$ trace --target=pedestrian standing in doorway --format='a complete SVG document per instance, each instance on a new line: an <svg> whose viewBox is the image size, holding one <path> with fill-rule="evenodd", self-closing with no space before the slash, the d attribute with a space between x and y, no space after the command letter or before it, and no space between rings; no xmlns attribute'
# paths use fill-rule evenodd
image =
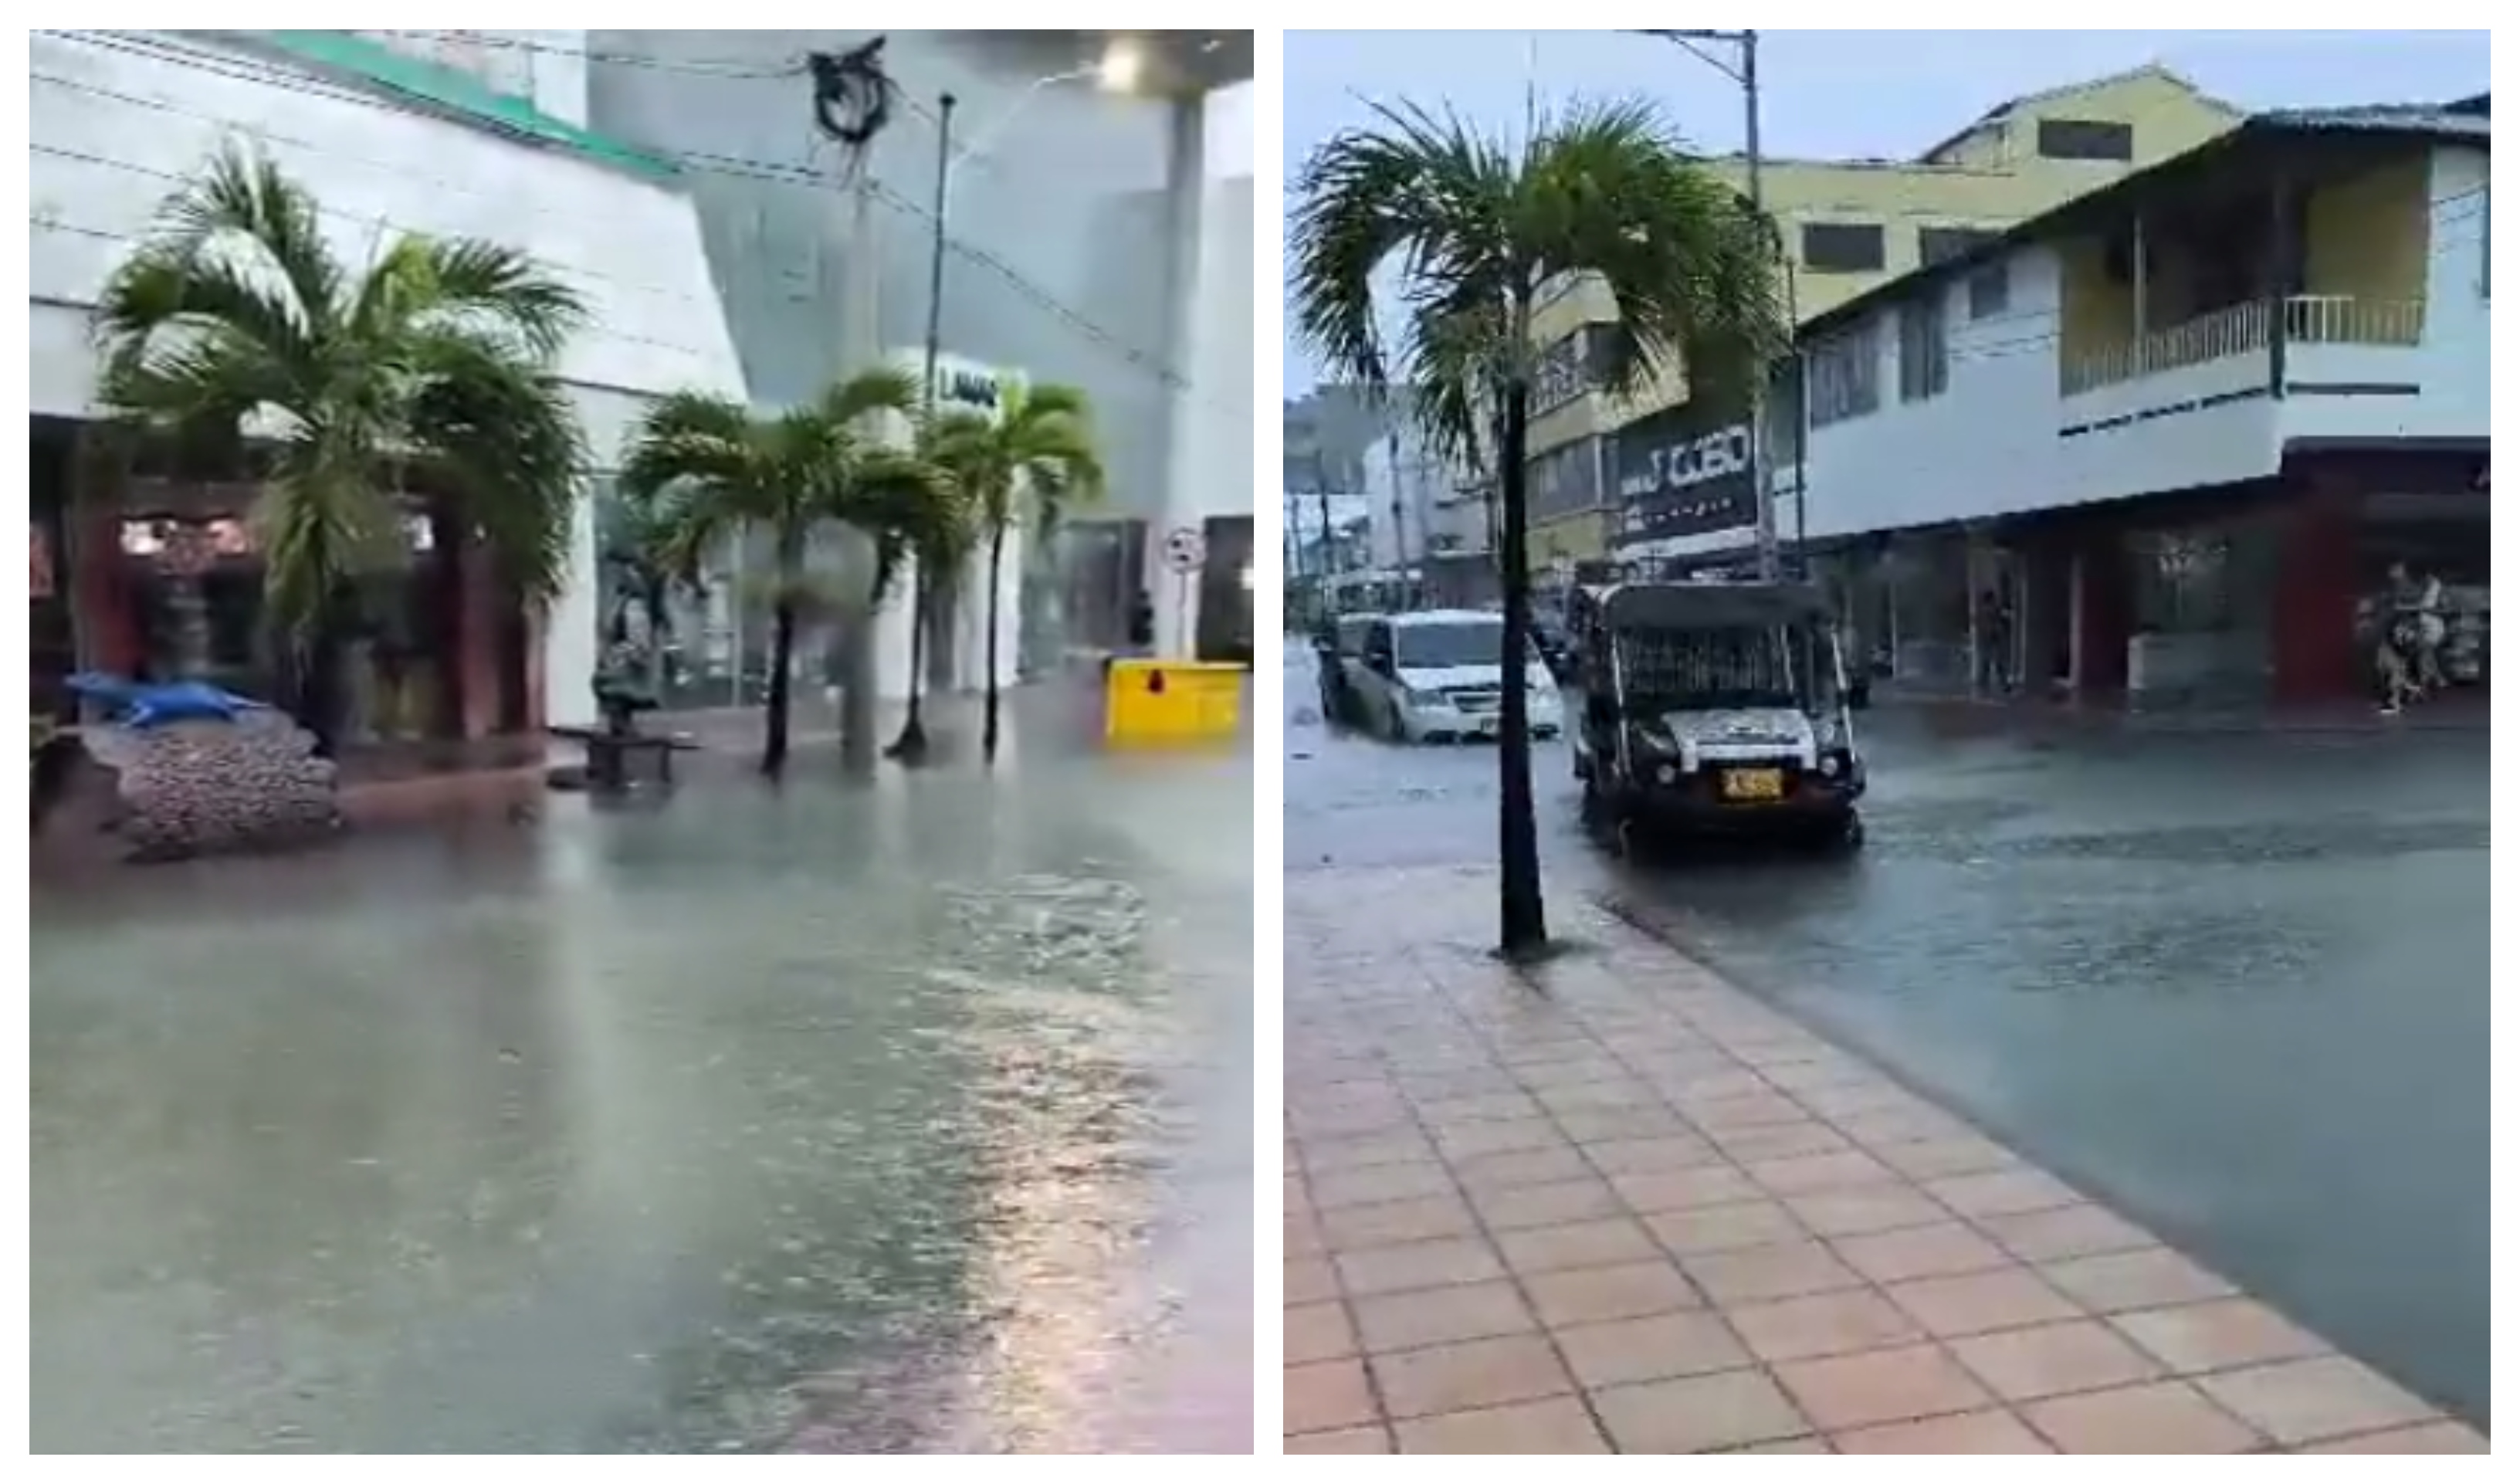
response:
<svg viewBox="0 0 2520 1484"><path fill-rule="evenodd" d="M2440 657L2447 634L2442 584L2437 576L2415 577L2404 562L2392 562L2388 574L2390 607L2387 638L2408 676L2403 692L2416 699L2446 684Z"/></svg>
<svg viewBox="0 0 2520 1484"><path fill-rule="evenodd" d="M1978 683L1982 691L1991 696L2003 696L2009 693L2012 617L2009 606L1999 588L1988 588L1981 594L1978 607Z"/></svg>

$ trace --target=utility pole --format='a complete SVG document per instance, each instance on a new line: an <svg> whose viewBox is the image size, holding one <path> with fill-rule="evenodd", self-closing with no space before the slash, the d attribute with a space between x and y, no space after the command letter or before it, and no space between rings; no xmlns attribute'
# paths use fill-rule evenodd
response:
<svg viewBox="0 0 2520 1484"><path fill-rule="evenodd" d="M1409 587L1408 571L1410 564L1404 517L1404 491L1399 433L1396 427L1386 430L1385 443L1386 455L1391 468L1392 491L1390 502L1395 566L1404 591Z"/></svg>
<svg viewBox="0 0 2520 1484"><path fill-rule="evenodd" d="M1762 234L1772 231L1765 209L1761 127L1761 92L1758 66L1759 34L1756 30L1689 29L1640 32L1671 42L1735 82L1741 90L1744 109L1744 153L1747 200ZM1763 581L1775 582L1780 573L1772 461L1768 455L1765 420L1769 367L1763 363L1753 368L1749 388L1750 469L1756 513L1756 546L1759 573ZM1738 63L1731 66L1701 48L1704 43L1734 47Z"/></svg>
<svg viewBox="0 0 2520 1484"><path fill-rule="evenodd" d="M873 369L882 358L879 321L880 254L877 241L872 146L889 121L895 87L882 66L883 36L841 54L810 53L808 60L816 125L844 149L844 179L851 191L850 251L855 254L842 328L843 365L852 372ZM875 645L876 610L871 604L840 635L842 683L841 732L843 763L855 771L872 771L878 755ZM852 532L851 555L873 562L872 541ZM783 582L796 574L783 571Z"/></svg>
<svg viewBox="0 0 2520 1484"><path fill-rule="evenodd" d="M1322 550L1322 573L1320 593L1326 611L1329 601L1329 585L1336 568L1335 546L1329 511L1329 496L1324 453L1317 442L1312 452L1314 471L1314 490L1321 532Z"/></svg>

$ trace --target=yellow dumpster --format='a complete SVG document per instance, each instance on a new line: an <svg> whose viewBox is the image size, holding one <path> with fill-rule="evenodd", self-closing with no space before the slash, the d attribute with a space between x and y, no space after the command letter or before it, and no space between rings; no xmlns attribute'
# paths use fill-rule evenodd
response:
<svg viewBox="0 0 2520 1484"><path fill-rule="evenodd" d="M1238 733L1244 667L1231 664L1160 659L1114 659L1106 676L1105 740L1114 744L1170 744L1229 739Z"/></svg>

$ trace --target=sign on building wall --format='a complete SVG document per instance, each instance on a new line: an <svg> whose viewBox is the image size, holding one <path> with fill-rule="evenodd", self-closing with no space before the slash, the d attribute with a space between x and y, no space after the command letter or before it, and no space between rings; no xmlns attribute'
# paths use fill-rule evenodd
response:
<svg viewBox="0 0 2520 1484"><path fill-rule="evenodd" d="M1750 426L1739 406L1705 406L1692 402L1630 424L1611 434L1610 457L1619 511L1616 544L1622 547L1669 538L1754 527L1757 520Z"/></svg>
<svg viewBox="0 0 2520 1484"><path fill-rule="evenodd" d="M936 389L940 406L994 414L998 410L1001 387L1011 381L1020 381L1022 374L943 351L936 361ZM890 359L916 381L924 369L924 350L914 348L895 349Z"/></svg>

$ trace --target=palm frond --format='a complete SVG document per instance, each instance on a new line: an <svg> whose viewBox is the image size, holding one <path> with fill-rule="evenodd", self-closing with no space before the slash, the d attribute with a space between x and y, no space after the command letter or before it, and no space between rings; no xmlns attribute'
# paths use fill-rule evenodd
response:
<svg viewBox="0 0 2520 1484"><path fill-rule="evenodd" d="M245 248L248 261L270 269L294 300L295 314L320 337L341 312L345 270L324 238L319 207L313 195L261 153L231 144L162 203L149 239L179 260L195 264L229 247Z"/></svg>
<svg viewBox="0 0 2520 1484"><path fill-rule="evenodd" d="M887 367L868 370L830 384L812 406L815 414L837 427L849 427L873 412L916 413L922 401L919 378L906 371Z"/></svg>
<svg viewBox="0 0 2520 1484"><path fill-rule="evenodd" d="M1461 117L1405 104L1373 106L1381 126L1342 130L1311 154L1299 173L1289 222L1289 282L1298 335L1336 375L1373 387L1389 383L1393 365L1377 319L1374 278L1397 258L1406 276L1403 295L1504 297L1515 277L1512 168L1502 148L1482 138Z"/></svg>
<svg viewBox="0 0 2520 1484"><path fill-rule="evenodd" d="M1601 280L1619 308L1621 329L1601 369L1605 388L1617 395L1640 390L1657 371L1688 363L1693 382L1705 390L1729 389L1763 369L1789 337L1780 306L1780 266L1772 228L1751 210L1745 198L1688 149L1650 102L1631 99L1578 104L1543 126L1536 137L1526 183L1532 243L1545 274L1586 272Z"/></svg>
<svg viewBox="0 0 2520 1484"><path fill-rule="evenodd" d="M439 335L416 343L407 371L416 384L403 436L415 455L446 474L467 523L479 532L530 604L547 603L566 585L577 505L589 459L569 389L549 372L505 352L506 347L456 335Z"/></svg>
<svg viewBox="0 0 2520 1484"><path fill-rule="evenodd" d="M588 321L590 309L582 295L528 254L504 245L484 241L421 239L416 249L428 270L427 311L476 323L485 322L515 336L537 359L550 362Z"/></svg>
<svg viewBox="0 0 2520 1484"><path fill-rule="evenodd" d="M402 553L401 512L380 486L360 473L371 462L362 452L330 445L319 435L284 448L251 515L265 560L265 620L275 632L296 639L308 638L328 617L336 596L362 576L391 566Z"/></svg>
<svg viewBox="0 0 2520 1484"><path fill-rule="evenodd" d="M680 483L732 488L755 481L759 460L749 409L732 399L705 393L681 392L660 399L648 410L633 432L617 482L623 498L637 502L652 502Z"/></svg>

